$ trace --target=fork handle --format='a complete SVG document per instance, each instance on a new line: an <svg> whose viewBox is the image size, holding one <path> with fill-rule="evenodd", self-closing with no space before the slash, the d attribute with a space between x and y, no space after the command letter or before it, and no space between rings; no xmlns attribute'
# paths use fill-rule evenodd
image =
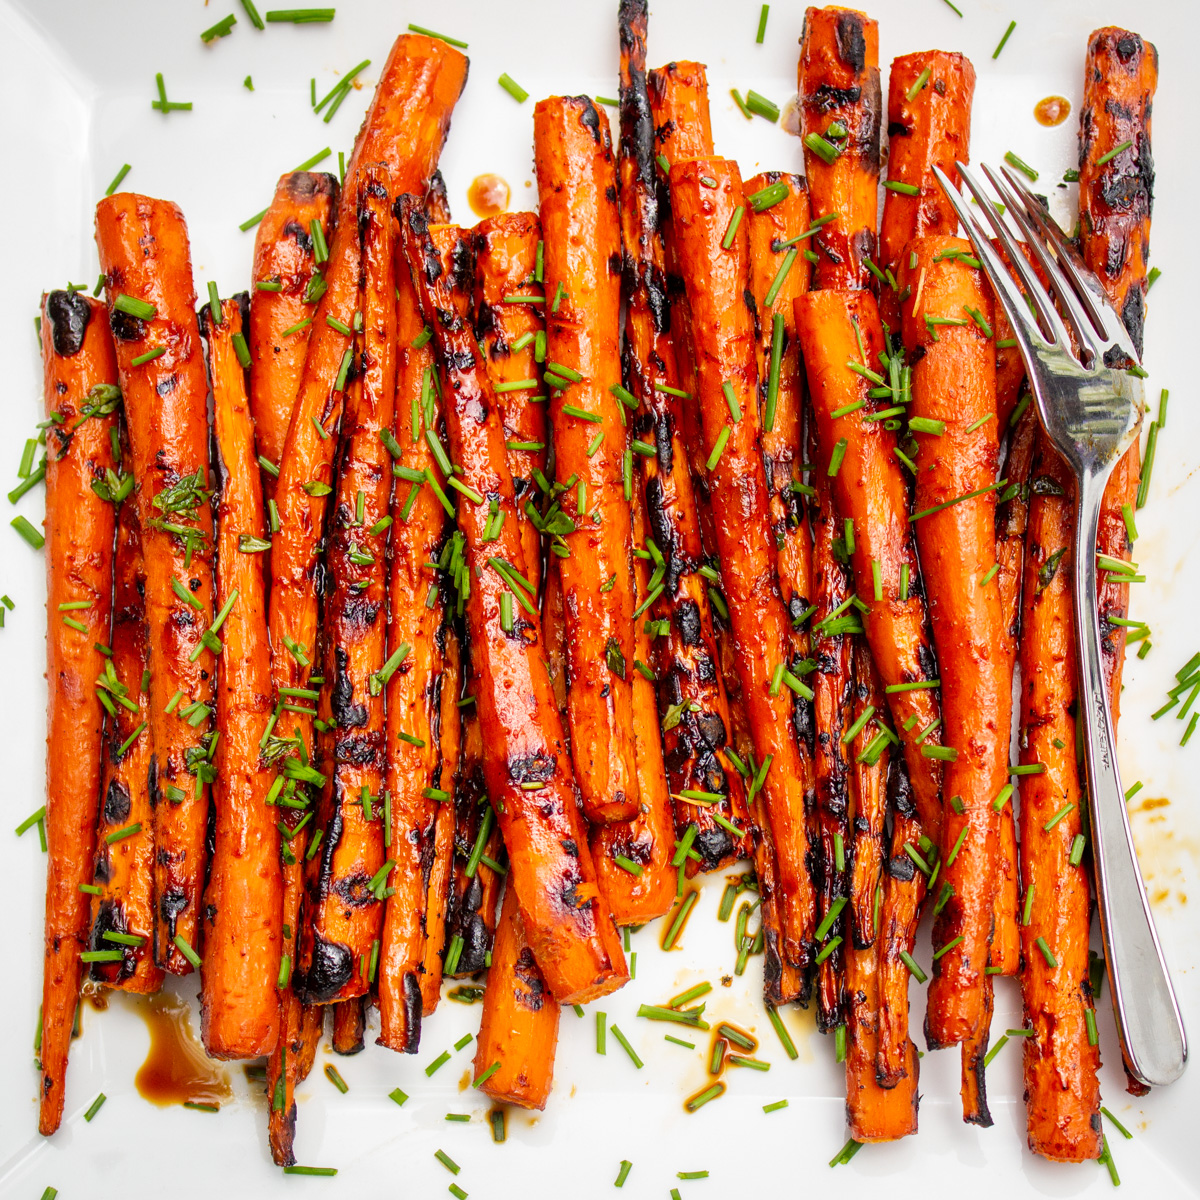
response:
<svg viewBox="0 0 1200 1200"><path fill-rule="evenodd" d="M1109 983L1122 1050L1128 1072L1145 1085L1162 1086L1179 1078L1188 1060L1186 1035L1138 864L1116 760L1114 731L1103 673L1098 611L1096 547L1100 512L1107 472L1103 475L1085 474L1080 480L1074 552L1075 581L1074 601L1080 689L1078 708L1082 715L1096 889Z"/></svg>

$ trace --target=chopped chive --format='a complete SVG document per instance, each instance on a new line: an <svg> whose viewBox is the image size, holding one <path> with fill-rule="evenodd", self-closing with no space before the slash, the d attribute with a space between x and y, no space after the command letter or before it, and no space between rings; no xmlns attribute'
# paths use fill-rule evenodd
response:
<svg viewBox="0 0 1200 1200"><path fill-rule="evenodd" d="M1096 160L1095 166L1099 167L1105 165L1122 152L1132 147L1133 143L1131 140L1126 140L1116 146L1111 150Z"/></svg>
<svg viewBox="0 0 1200 1200"><path fill-rule="evenodd" d="M194 969L200 969L202 961L200 955L198 955L189 942L182 934L178 934L172 939L175 946Z"/></svg>
<svg viewBox="0 0 1200 1200"><path fill-rule="evenodd" d="M798 252L796 248L791 248L787 252L776 273L764 299L764 304L768 309L773 305L784 282L797 256Z"/></svg>
<svg viewBox="0 0 1200 1200"><path fill-rule="evenodd" d="M388 1093L388 1098L399 1106L403 1106L408 1098L407 1094L398 1087Z"/></svg>
<svg viewBox="0 0 1200 1200"><path fill-rule="evenodd" d="M90 1123L99 1111L105 1102L107 1098L102 1091L96 1098L84 1114L84 1120Z"/></svg>
<svg viewBox="0 0 1200 1200"><path fill-rule="evenodd" d="M753 116L739 92L736 88L731 88L730 93L739 110L747 120L752 120ZM668 170L668 165L666 159L661 155L658 157L665 174Z"/></svg>
<svg viewBox="0 0 1200 1200"><path fill-rule="evenodd" d="M1003 49L1016 27L1017 21L1011 20L1005 32L992 55L993 60L998 59Z"/></svg>
<svg viewBox="0 0 1200 1200"><path fill-rule="evenodd" d="M716 468L732 431L732 427L728 424L723 427L716 440L706 463L706 468L710 473Z"/></svg>
<svg viewBox="0 0 1200 1200"><path fill-rule="evenodd" d="M105 196L112 196L116 190L128 174L131 169L131 165L125 162L105 191Z"/></svg>
<svg viewBox="0 0 1200 1200"><path fill-rule="evenodd" d="M202 42L208 44L217 39L225 37L232 31L232 27L237 23L235 14L230 14L206 30L202 31L200 35Z"/></svg>
<svg viewBox="0 0 1200 1200"><path fill-rule="evenodd" d="M449 1051L443 1051L440 1055L424 1068L426 1076L430 1077L446 1063L449 1061L451 1056Z"/></svg>
<svg viewBox="0 0 1200 1200"><path fill-rule="evenodd" d="M685 1110L689 1113L693 1113L709 1102L722 1096L726 1089L725 1085L719 1081L688 1098L684 1103Z"/></svg>
<svg viewBox="0 0 1200 1200"><path fill-rule="evenodd" d="M919 75L912 85L906 92L906 99L911 102L915 99L928 81L931 75L931 68L926 66Z"/></svg>
<svg viewBox="0 0 1200 1200"><path fill-rule="evenodd" d="M334 1064L330 1063L324 1067L324 1074L335 1087L343 1094L348 1093L349 1089L348 1085Z"/></svg>
<svg viewBox="0 0 1200 1200"><path fill-rule="evenodd" d="M912 197L921 195L921 189L919 186L906 183L901 181L889 179L885 181L883 185L885 189L901 194Z"/></svg>
<svg viewBox="0 0 1200 1200"><path fill-rule="evenodd" d="M498 84L519 103L524 103L528 98L529 93L506 73L502 73L498 80Z"/></svg>
<svg viewBox="0 0 1200 1200"><path fill-rule="evenodd" d="M409 23L408 28L409 31L443 41L450 45L464 50L468 48L468 43L436 32L430 29L415 24Z"/></svg>
<svg viewBox="0 0 1200 1200"><path fill-rule="evenodd" d="M1034 944L1041 953L1047 965L1052 968L1058 967L1058 961L1048 945L1044 937L1038 937Z"/></svg>
<svg viewBox="0 0 1200 1200"><path fill-rule="evenodd" d="M266 23L331 23L335 15L335 8L305 8L303 9L269 10L265 15Z"/></svg>
<svg viewBox="0 0 1200 1200"><path fill-rule="evenodd" d="M1007 484L1008 480L998 480L994 484L969 492L938 505L913 514L909 518L910 523L941 511L956 504L1002 488Z"/></svg>
<svg viewBox="0 0 1200 1200"><path fill-rule="evenodd" d="M167 349L165 346L161 346L134 357L131 361L132 366L139 366L156 359L165 354Z"/></svg>
<svg viewBox="0 0 1200 1200"><path fill-rule="evenodd" d="M905 950L900 950L900 957L919 984L925 983L928 977L920 966L911 955Z"/></svg>
<svg viewBox="0 0 1200 1200"><path fill-rule="evenodd" d="M781 112L777 105L753 89L748 89L745 96L744 107L751 112L762 117L772 123L777 123Z"/></svg>
<svg viewBox="0 0 1200 1200"><path fill-rule="evenodd" d="M1069 803L1058 810L1043 826L1044 831L1050 831L1067 815L1077 806L1073 803Z"/></svg>
<svg viewBox="0 0 1200 1200"><path fill-rule="evenodd" d="M615 1023L610 1026L612 1033L629 1057L637 1069L642 1069L644 1064L632 1047L625 1036Z"/></svg>
<svg viewBox="0 0 1200 1200"><path fill-rule="evenodd" d="M321 1167L301 1165L283 1166L283 1173L287 1174L320 1177L332 1177L337 1175L339 1169L331 1167ZM271 19L271 14L267 13L267 19Z"/></svg>

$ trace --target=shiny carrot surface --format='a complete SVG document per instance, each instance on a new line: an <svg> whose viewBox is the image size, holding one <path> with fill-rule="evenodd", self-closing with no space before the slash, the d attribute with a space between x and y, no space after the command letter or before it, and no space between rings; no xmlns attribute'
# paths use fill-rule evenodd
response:
<svg viewBox="0 0 1200 1200"><path fill-rule="evenodd" d="M632 719L633 595L629 498L625 494L627 434L620 400L610 390L621 378L619 339L621 249L615 162L606 115L584 96L540 101L534 111L534 146L545 253L547 376L560 508L574 528L562 538L567 555L557 563L563 590L568 674L567 710L573 756L585 814L593 821L628 820L638 812L639 798Z"/></svg>
<svg viewBox="0 0 1200 1200"><path fill-rule="evenodd" d="M201 313L213 397L215 441L220 462L215 606L223 618L217 633L223 648L218 660L216 777L213 782L214 840L204 912L204 956L201 970L202 1032L207 1054L219 1058L249 1058L272 1052L280 1035L277 981L282 950L282 880L279 837L274 810L266 803L275 775L260 754L271 714L270 668L266 626L263 550L266 533L261 482L245 374L233 343L245 327L244 296L221 303L217 323L209 307Z"/></svg>
<svg viewBox="0 0 1200 1200"><path fill-rule="evenodd" d="M476 355L468 314L473 275L469 245L456 226L429 227L417 201L404 199L399 208L401 236L421 308L439 349L449 451L467 488L457 512L469 587L466 611L479 716L483 735L485 777L510 856L509 882L515 887L529 943L551 993L563 1003L582 1003L620 987L628 976L610 912L597 889L595 872L575 798L575 783L563 730L541 655L541 627L523 576L523 554L503 434L490 383ZM489 509L493 497L504 518L498 529Z"/></svg>
<svg viewBox="0 0 1200 1200"><path fill-rule="evenodd" d="M96 205L96 235L129 431L136 500L142 529L150 672L148 730L154 741L155 827L156 962L174 974L191 973L199 946L209 800L211 726L215 654L202 637L213 621L212 584L213 525L209 497L208 387L195 310L195 298L186 224L177 205L131 193L117 193Z"/></svg>
<svg viewBox="0 0 1200 1200"><path fill-rule="evenodd" d="M852 8L807 8L798 69L800 126L813 220L829 219L809 242L819 261L813 266L815 288L863 288L870 283L866 259L875 260L882 100L878 62L878 27L875 21Z"/></svg>
<svg viewBox="0 0 1200 1200"><path fill-rule="evenodd" d="M67 1059L82 972L80 954L87 946L91 902L78 885L91 883L100 787L105 710L93 682L106 674L104 658L93 646L109 644L113 613L114 505L92 490L94 480L103 486L112 467L118 416L117 363L103 305L74 292L54 291L43 297L40 325L45 413L48 420L46 464L47 676L48 686L45 828L49 854L46 891L41 1050L40 1132L47 1135L56 1131L62 1117ZM138 679L120 681L137 699Z"/></svg>

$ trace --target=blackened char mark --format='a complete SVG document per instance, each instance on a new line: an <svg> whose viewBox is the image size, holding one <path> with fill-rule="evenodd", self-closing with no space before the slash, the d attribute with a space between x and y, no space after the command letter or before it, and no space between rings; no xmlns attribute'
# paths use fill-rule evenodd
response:
<svg viewBox="0 0 1200 1200"><path fill-rule="evenodd" d="M91 308L81 294L57 289L49 293L46 303L47 316L51 324L52 343L56 354L62 357L73 357L82 347L91 314Z"/></svg>
<svg viewBox="0 0 1200 1200"><path fill-rule="evenodd" d="M1145 305L1144 295L1140 285L1135 284L1128 292L1121 313L1122 321L1140 357L1143 348Z"/></svg>
<svg viewBox="0 0 1200 1200"><path fill-rule="evenodd" d="M714 826L698 832L693 842L693 848L700 854L702 862L700 869L706 871L716 869L721 862L729 857L733 851L733 842L730 833L720 826Z"/></svg>
<svg viewBox="0 0 1200 1200"><path fill-rule="evenodd" d="M144 338L146 330L146 322L140 318L115 309L110 312L109 318L110 330L116 340L129 342L138 341Z"/></svg>
<svg viewBox="0 0 1200 1200"><path fill-rule="evenodd" d="M405 1041L400 1051L409 1054L417 1053L420 1041L423 1006L420 985L415 973L410 971L404 974L402 984L402 1001L405 1013Z"/></svg>
<svg viewBox="0 0 1200 1200"><path fill-rule="evenodd" d="M913 818L917 813L907 768L902 757L894 755L890 760L887 788L888 807L906 818Z"/></svg>
<svg viewBox="0 0 1200 1200"><path fill-rule="evenodd" d="M124 952L122 958L116 963L104 963L98 962L91 964L91 979L112 986L126 980L133 974L135 968L134 947L116 945L103 937L107 933L129 933L122 905L117 901L106 898L100 902L96 920L90 934L88 947L91 951L120 949Z"/></svg>
<svg viewBox="0 0 1200 1200"><path fill-rule="evenodd" d="M290 219L285 225L282 232L284 237L291 237L304 254L311 254L313 249L311 236L310 232L297 222Z"/></svg>
<svg viewBox="0 0 1200 1200"><path fill-rule="evenodd" d="M555 757L545 753L538 753L518 758L510 759L508 765L509 777L515 783L547 782L553 777L556 767Z"/></svg>
<svg viewBox="0 0 1200 1200"><path fill-rule="evenodd" d="M572 98L574 102L580 109L580 123L590 131L597 145L602 144L600 119L599 114L591 98L587 96L577 96Z"/></svg>
<svg viewBox="0 0 1200 1200"><path fill-rule="evenodd" d="M839 88L829 84L820 84L815 90L804 98L805 106L818 113L823 113L857 104L862 94L862 87Z"/></svg>
<svg viewBox="0 0 1200 1200"><path fill-rule="evenodd" d="M866 47L862 14L852 10L846 10L837 19L836 38L838 53L842 61L857 75L861 74L865 67Z"/></svg>
<svg viewBox="0 0 1200 1200"><path fill-rule="evenodd" d="M106 793L104 805L104 819L107 824L119 826L127 820L131 809L131 797L128 787L120 780L112 778Z"/></svg>
<svg viewBox="0 0 1200 1200"><path fill-rule="evenodd" d="M335 673L331 695L331 709L339 728L355 728L367 725L368 715L365 705L356 705L353 701L353 683L347 672L349 657L347 651L341 647L335 647Z"/></svg>
<svg viewBox="0 0 1200 1200"><path fill-rule="evenodd" d="M351 977L353 970L353 953L344 945L327 940L315 932L311 965L303 977L296 977L297 991L304 1003L327 1003L332 1000Z"/></svg>
<svg viewBox="0 0 1200 1200"><path fill-rule="evenodd" d="M522 1007L531 1012L540 1011L544 1004L545 984L530 947L526 946L522 948L514 967L514 976L522 986L514 988L514 998Z"/></svg>

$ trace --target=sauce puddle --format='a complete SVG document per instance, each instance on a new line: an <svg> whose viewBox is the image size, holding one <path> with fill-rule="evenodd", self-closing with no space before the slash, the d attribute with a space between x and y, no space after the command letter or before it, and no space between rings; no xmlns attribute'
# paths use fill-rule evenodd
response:
<svg viewBox="0 0 1200 1200"><path fill-rule="evenodd" d="M1046 127L1052 127L1062 124L1071 112L1071 105L1069 100L1062 96L1052 95L1044 98L1037 103L1034 108L1035 119L1042 125Z"/></svg>
<svg viewBox="0 0 1200 1200"><path fill-rule="evenodd" d="M506 211L509 205L511 193L508 183L500 176L493 174L486 174L475 177L468 191L468 201L473 212L482 219L497 215Z"/></svg>
<svg viewBox="0 0 1200 1200"><path fill-rule="evenodd" d="M146 1024L150 1035L150 1049L135 1078L136 1091L145 1099L161 1107L188 1104L218 1107L233 1100L233 1092L228 1075L223 1066L209 1058L193 1032L190 1019L190 1005L184 1000L167 992L136 998L136 1007Z"/></svg>

